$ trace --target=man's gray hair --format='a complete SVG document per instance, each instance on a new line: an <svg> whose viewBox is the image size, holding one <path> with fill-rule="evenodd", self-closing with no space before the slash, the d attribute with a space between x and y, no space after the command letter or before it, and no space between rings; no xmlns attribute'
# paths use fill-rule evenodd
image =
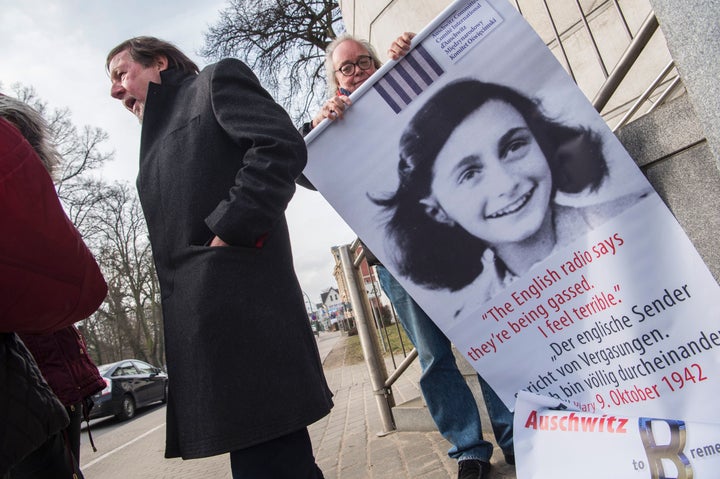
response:
<svg viewBox="0 0 720 479"><path fill-rule="evenodd" d="M20 100L1 94L0 95L0 117L8 121L13 124L30 144L38 155L46 169L52 178L55 179L55 168L61 163L61 157L52 141L50 128L44 118L33 108Z"/></svg>
<svg viewBox="0 0 720 479"><path fill-rule="evenodd" d="M335 49L342 43L349 40L354 41L360 44L366 49L373 60L376 69L380 68L382 64L375 50L375 49L369 41L363 39L359 39L348 33L340 35L330 42L326 48L325 59L326 76L328 91L328 97L330 98L337 95L338 91L338 87L335 69L332 58Z"/></svg>

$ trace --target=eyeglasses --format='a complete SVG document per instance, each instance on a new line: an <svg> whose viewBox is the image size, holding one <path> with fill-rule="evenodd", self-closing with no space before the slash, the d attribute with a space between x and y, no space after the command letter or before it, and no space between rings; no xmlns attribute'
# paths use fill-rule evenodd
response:
<svg viewBox="0 0 720 479"><path fill-rule="evenodd" d="M355 69L357 67L364 71L368 70L374 66L374 62L372 57L368 56L359 56L356 63L346 63L341 66L337 71L341 72L345 76L351 76L355 74Z"/></svg>

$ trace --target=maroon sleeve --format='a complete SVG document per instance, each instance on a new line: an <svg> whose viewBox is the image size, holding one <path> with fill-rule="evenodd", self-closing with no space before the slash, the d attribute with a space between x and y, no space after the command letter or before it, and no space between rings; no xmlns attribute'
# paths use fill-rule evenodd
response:
<svg viewBox="0 0 720 479"><path fill-rule="evenodd" d="M97 310L107 292L107 287L96 261L62 208L51 179L34 150L14 126L0 118L0 265L0 332L42 333L55 331L87 317Z"/></svg>

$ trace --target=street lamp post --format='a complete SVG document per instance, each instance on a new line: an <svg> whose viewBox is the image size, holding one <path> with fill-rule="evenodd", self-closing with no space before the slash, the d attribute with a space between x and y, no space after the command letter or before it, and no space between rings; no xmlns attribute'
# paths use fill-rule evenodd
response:
<svg viewBox="0 0 720 479"><path fill-rule="evenodd" d="M313 308L313 304L308 295L304 290L302 290L302 294L303 294L309 306L309 309L310 313L311 313L315 312Z"/></svg>

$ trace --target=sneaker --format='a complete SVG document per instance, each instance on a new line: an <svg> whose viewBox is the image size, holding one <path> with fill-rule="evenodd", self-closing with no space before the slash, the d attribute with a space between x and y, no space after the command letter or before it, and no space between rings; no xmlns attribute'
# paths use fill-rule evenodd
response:
<svg viewBox="0 0 720 479"><path fill-rule="evenodd" d="M485 479L489 477L490 463L472 459L467 460L463 460L458 463L458 479Z"/></svg>

